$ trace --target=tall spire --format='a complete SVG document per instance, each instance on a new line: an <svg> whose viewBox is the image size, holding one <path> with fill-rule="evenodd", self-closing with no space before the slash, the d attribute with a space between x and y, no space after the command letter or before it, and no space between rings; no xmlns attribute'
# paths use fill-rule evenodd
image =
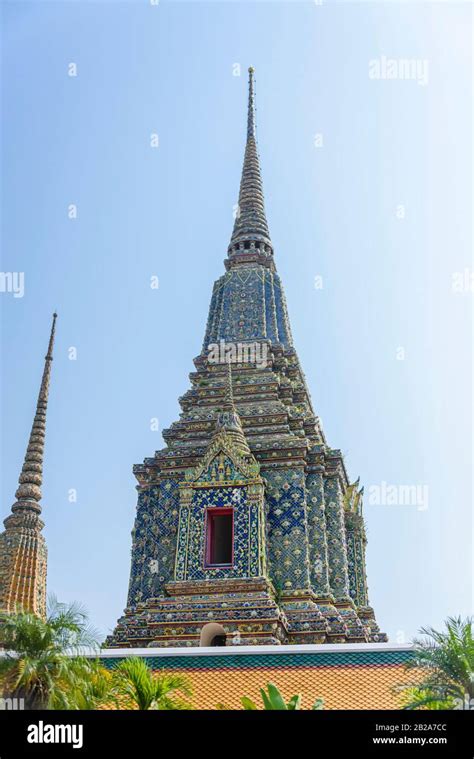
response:
<svg viewBox="0 0 474 759"><path fill-rule="evenodd" d="M16 511L20 509L32 509L38 513L41 512L40 502L43 467L46 421L46 417L53 352L57 314L54 313L40 389L37 402L36 411L21 473L19 477L19 486L15 495L17 499L11 510Z"/></svg>
<svg viewBox="0 0 474 759"><path fill-rule="evenodd" d="M255 261L273 267L273 247L271 241L265 213L263 187L256 138L256 117L254 75L254 69L250 66L249 73L248 114L247 121L247 137L236 218L229 248L229 256L228 265L232 266L236 264Z"/></svg>
<svg viewBox="0 0 474 759"><path fill-rule="evenodd" d="M0 609L12 613L19 607L45 618L46 614L46 592L47 550L44 538L41 532L44 525L40 518L41 506L40 507L46 422L46 417L57 314L54 313L40 389L37 401L36 410L17 490L15 494L16 500L11 509L12 513L4 520L5 531L0 534Z"/></svg>

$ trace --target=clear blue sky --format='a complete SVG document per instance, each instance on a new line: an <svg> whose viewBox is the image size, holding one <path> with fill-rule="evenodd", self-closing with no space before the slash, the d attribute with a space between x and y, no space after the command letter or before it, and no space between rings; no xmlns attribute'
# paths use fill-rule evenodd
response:
<svg viewBox="0 0 474 759"><path fill-rule="evenodd" d="M25 297L2 293L2 517L10 511L32 419L53 309L59 313L48 422L43 505L49 556L48 586L61 600L81 600L104 634L113 627L125 604L136 497L132 466L164 445L160 433L151 431L150 420L158 416L162 429L178 418L178 396L186 392L193 359L200 351L213 282L221 273L232 226L244 147L247 66L256 66L258 134L269 223L279 272L285 285L295 343L330 445L343 449L350 476L364 484L427 485L428 508L366 504L369 592L381 626L395 640L409 639L422 624L439 625L448 614L469 613L472 607L472 326L472 292L453 293L452 274L471 267L471 9L468 3L236 3L62 2L16 2L3 3L2 270L25 272ZM369 61L383 57L428 60L429 81L370 79ZM68 220L67 208L77 203L78 219ZM159 133L159 149L150 148L150 133ZM67 76L69 63L77 63L77 78ZM159 276L159 290L149 288L152 275ZM77 503L68 502L68 490L77 489ZM314 147L315 134L323 134L323 147ZM242 77L232 76L235 63L242 66ZM313 287L316 275L323 277L323 289ZM77 361L69 360L69 348L77 348Z"/></svg>

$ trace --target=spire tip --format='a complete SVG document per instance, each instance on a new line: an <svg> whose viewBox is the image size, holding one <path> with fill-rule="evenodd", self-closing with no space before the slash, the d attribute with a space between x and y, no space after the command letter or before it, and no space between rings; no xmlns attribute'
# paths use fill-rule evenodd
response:
<svg viewBox="0 0 474 759"><path fill-rule="evenodd" d="M53 317L48 348L47 353L44 360L51 361L53 357L53 349L55 333L56 326L57 312L53 312Z"/></svg>

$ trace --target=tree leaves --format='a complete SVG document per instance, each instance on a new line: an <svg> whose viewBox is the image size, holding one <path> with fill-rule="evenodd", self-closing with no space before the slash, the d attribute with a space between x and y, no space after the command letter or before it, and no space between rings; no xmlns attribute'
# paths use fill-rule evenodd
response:
<svg viewBox="0 0 474 759"><path fill-rule="evenodd" d="M262 688L260 692L262 698L264 710L302 710L302 698L300 694L294 696L286 703L280 691L275 684L268 682L266 691ZM241 702L245 710L258 710L257 706L249 697L242 697ZM317 699L312 708L314 710L319 710L324 708L322 699Z"/></svg>

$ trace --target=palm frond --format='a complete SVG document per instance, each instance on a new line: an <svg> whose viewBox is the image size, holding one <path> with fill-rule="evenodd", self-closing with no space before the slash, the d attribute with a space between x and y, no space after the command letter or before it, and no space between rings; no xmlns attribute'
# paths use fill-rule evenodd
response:
<svg viewBox="0 0 474 759"><path fill-rule="evenodd" d="M423 708L430 703L452 704L461 700L474 698L474 641L472 631L472 618L450 617L445 621L445 629L439 631L431 627L425 627L420 630L421 637L413 640L414 654L407 667L424 673L425 677L418 687L418 696L408 708ZM446 706L443 708L455 708Z"/></svg>
<svg viewBox="0 0 474 759"><path fill-rule="evenodd" d="M92 703L97 694L90 684L91 679L98 671L97 667L81 655L85 648L97 647L97 633L88 623L86 610L79 604L61 604L53 597L49 597L48 614L46 621L19 607L14 614L0 614L0 642L7 654L0 660L0 680L2 687L24 692L32 704L37 703L58 709L77 708L74 704L80 700L78 693L88 694L88 703ZM77 699L71 698L75 692Z"/></svg>
<svg viewBox="0 0 474 759"><path fill-rule="evenodd" d="M139 657L129 657L121 662L114 671L114 693L118 698L125 699L130 708L136 708L140 710L159 709L187 709L192 707L181 696L191 696L191 690L188 679L184 676L165 672L154 673L145 661Z"/></svg>

